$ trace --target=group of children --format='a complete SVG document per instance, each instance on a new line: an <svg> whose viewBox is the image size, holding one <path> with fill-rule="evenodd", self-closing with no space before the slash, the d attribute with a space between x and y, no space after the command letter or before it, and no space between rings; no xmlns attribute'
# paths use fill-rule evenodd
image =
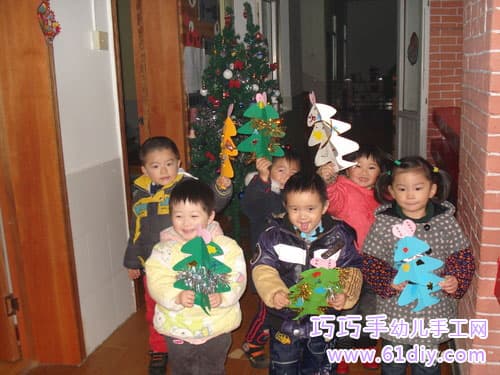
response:
<svg viewBox="0 0 500 375"><path fill-rule="evenodd" d="M296 320L298 310L290 308L290 289L300 281L301 273L315 267L335 268L339 270L341 291L327 294L323 313L327 316L360 315L364 327L366 316L385 313L388 321L403 319L410 324L416 319L451 318L456 315L456 300L462 297L470 284L474 271L474 260L467 241L454 217L454 207L446 200L450 183L448 175L420 157L412 156L392 161L376 147L362 145L359 150L347 157L357 164L340 174L333 163L315 169L301 164L300 158L290 150L270 161L264 158L256 159L256 175L250 176L240 205L250 221L251 283L261 300L242 347L254 367L269 367L269 374L340 374L349 372L346 362L330 363L327 353L333 349L374 348L377 341L364 332L357 338L310 335L314 329L310 314ZM231 180L219 177L210 187L181 170L178 149L167 137L152 137L141 146L140 157L143 175L136 180L131 233L124 261L132 280L143 275L151 355L149 374L165 374L167 359L173 374L225 374L224 365L231 342L231 332L241 324L239 301L247 285L246 263L243 251L235 241L224 235L220 226L214 220L215 214L227 204L232 194ZM184 244L197 236L208 237L223 250L217 258L232 270L225 276L230 291L208 294L210 310L208 314L195 304L195 292L173 287L179 277L173 266L188 255L180 250ZM434 273L442 277L432 289L434 301L419 311L413 303L397 303L410 287L418 287L412 280L401 281L395 261L401 238L400 231L427 244L426 254L416 254L417 269L429 253L443 265ZM415 343L434 348L448 337L397 337L381 332L382 348L399 345L406 351ZM406 374L407 363L381 362L382 374ZM438 362L429 365L411 363L413 374L440 374ZM270 342L270 360L266 358L265 343ZM363 363L366 368L378 368L378 363Z"/></svg>

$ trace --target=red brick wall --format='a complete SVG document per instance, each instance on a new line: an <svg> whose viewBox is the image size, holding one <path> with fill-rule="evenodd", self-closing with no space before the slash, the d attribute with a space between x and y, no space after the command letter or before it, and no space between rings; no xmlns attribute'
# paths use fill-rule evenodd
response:
<svg viewBox="0 0 500 375"><path fill-rule="evenodd" d="M493 294L496 271L496 262L500 252L500 77L500 0L463 0L463 23L463 69L464 73L463 82L459 191L458 214L461 223L471 241L476 258L477 271L473 285L460 305L460 315L469 318L486 318L489 322L489 338L484 340L470 340L459 343L468 348L482 348L486 350L488 365L471 364L462 366L464 374L479 374L483 375L500 373L500 306ZM452 3L462 3L460 0Z"/></svg>
<svg viewBox="0 0 500 375"><path fill-rule="evenodd" d="M429 55L429 63L428 128L428 155L430 158L430 152L429 147L431 139L439 137L439 132L432 118L432 112L435 107L460 107L462 98L463 58L463 1L443 1L431 0L430 5L430 32Z"/></svg>

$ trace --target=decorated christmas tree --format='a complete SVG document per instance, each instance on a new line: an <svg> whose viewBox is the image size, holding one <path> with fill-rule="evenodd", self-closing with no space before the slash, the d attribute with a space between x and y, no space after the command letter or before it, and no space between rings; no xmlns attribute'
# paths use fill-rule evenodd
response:
<svg viewBox="0 0 500 375"><path fill-rule="evenodd" d="M205 102L198 110L196 121L191 126L190 138L191 164L190 172L207 183L212 182L221 172L221 142L222 130L231 104L234 106L231 117L237 128L249 120L243 116L246 109L253 103L258 92L266 93L273 103L279 103L281 99L277 81L271 78L271 72L277 68L277 64L269 62L268 44L258 26L253 23L253 17L250 5L245 3L246 32L244 44L235 32L233 10L227 6L225 12L224 27L220 33L214 37L209 63L203 74L201 94ZM244 176L255 168L251 154L245 152L231 157L232 167L234 171L233 184L234 196L225 213L232 218L233 236L238 238L240 233L239 220L239 200L244 189ZM236 145L248 136L237 135L233 139Z"/></svg>

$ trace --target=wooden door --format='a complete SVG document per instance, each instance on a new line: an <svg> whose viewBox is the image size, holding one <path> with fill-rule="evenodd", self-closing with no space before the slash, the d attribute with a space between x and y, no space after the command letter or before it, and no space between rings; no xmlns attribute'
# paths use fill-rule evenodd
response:
<svg viewBox="0 0 500 375"><path fill-rule="evenodd" d="M42 363L80 364L85 355L70 226L58 117L57 99L51 48L46 43L37 18L36 10L40 4L40 0L2 0L2 20L0 24L0 44L5 47L0 54L0 171L0 201L13 291L19 300L18 325L23 359L32 359Z"/></svg>
<svg viewBox="0 0 500 375"><path fill-rule="evenodd" d="M170 137L177 145L180 152L183 165L186 166L187 154L186 136L187 132L186 98L184 94L182 78L182 52L179 1L151 0L131 0L131 19L133 39L137 103L141 143L148 137L161 135Z"/></svg>
<svg viewBox="0 0 500 375"><path fill-rule="evenodd" d="M5 247L5 236L2 211L0 206L0 296L1 302L5 301L7 303L0 303L0 332L3 332L0 336L0 360L5 361L15 361L20 359L20 350L18 343L16 332L16 326L14 320L14 316L15 312L14 305L9 305L9 296L13 297L12 290L7 265L7 255ZM3 182L0 186L0 194L4 196Z"/></svg>
<svg viewBox="0 0 500 375"><path fill-rule="evenodd" d="M417 155L426 156L427 121L428 54L429 26L429 2L422 0L403 0L398 2L399 17L398 24L398 53L399 59L397 76L398 80L398 106L396 114L396 157L399 158L410 155Z"/></svg>

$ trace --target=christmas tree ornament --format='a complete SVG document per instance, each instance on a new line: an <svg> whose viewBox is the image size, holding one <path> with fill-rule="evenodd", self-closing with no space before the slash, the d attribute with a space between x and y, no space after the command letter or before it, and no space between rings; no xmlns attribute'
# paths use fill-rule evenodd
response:
<svg viewBox="0 0 500 375"><path fill-rule="evenodd" d="M239 89L241 86L241 82L238 80L230 80L229 83L229 88L235 88Z"/></svg>
<svg viewBox="0 0 500 375"><path fill-rule="evenodd" d="M267 104L267 97L266 93L256 94L256 103L252 104L244 113L244 116L252 119L238 129L238 134L246 134L250 136L238 145L238 150L242 152L250 152L255 153L256 158L264 157L271 161L273 156L283 156L284 152L277 140L285 135L279 115L273 107Z"/></svg>
<svg viewBox="0 0 500 375"><path fill-rule="evenodd" d="M223 73L223 77L228 80L232 78L233 76L233 72L229 69L225 69Z"/></svg>
<svg viewBox="0 0 500 375"><path fill-rule="evenodd" d="M255 84L254 85L253 83L251 87L253 91L258 92L259 90L259 85Z"/></svg>
<svg viewBox="0 0 500 375"><path fill-rule="evenodd" d="M407 284L401 292L398 299L398 305L404 306L416 301L418 302L411 311L416 312L440 302L440 298L430 293L434 293L441 289L439 282L445 280L433 273L443 266L445 262L427 255L430 248L428 243L414 236L416 229L416 225L412 220L406 219L401 224L397 224L392 227L392 232L399 240L397 241L394 253L394 266L398 271L394 279L393 283L397 285L407 281Z"/></svg>
<svg viewBox="0 0 500 375"><path fill-rule="evenodd" d="M339 135L351 129L351 125L345 122L332 119L336 112L334 108L328 105L317 103L314 92L310 92L309 97L312 106L307 117L307 126L313 128L308 141L308 146L313 147L319 145L314 160L316 166L321 166L330 162L334 164L337 172L357 164L355 162L345 161L342 157L359 149L358 143Z"/></svg>
<svg viewBox="0 0 500 375"><path fill-rule="evenodd" d="M340 270L337 268L328 269L324 268L313 268L302 272L298 283L289 288L289 295L290 305L286 307L299 312L293 319L296 320L308 315L324 315L328 307L328 299L332 297L336 294L342 293Z"/></svg>
<svg viewBox="0 0 500 375"><path fill-rule="evenodd" d="M231 26L232 22L232 16L226 14L224 18L225 23L225 27L227 28Z"/></svg>
<svg viewBox="0 0 500 375"><path fill-rule="evenodd" d="M244 63L240 60L235 60L234 65L234 69L237 70L242 70L244 66Z"/></svg>
<svg viewBox="0 0 500 375"><path fill-rule="evenodd" d="M178 272L177 279L173 285L176 288L183 290L191 290L195 292L195 297L194 304L198 306L208 315L211 308L209 298L210 294L227 292L231 290L228 280L228 275L232 269L215 258L215 256L222 255L223 251L217 243L213 242L206 242L200 235L182 245L181 252L191 254L173 266L173 270Z"/></svg>
<svg viewBox="0 0 500 375"><path fill-rule="evenodd" d="M229 65L229 69L234 70L234 63L230 63Z"/></svg>
<svg viewBox="0 0 500 375"><path fill-rule="evenodd" d="M206 95L207 97L208 92L209 91L205 88L201 88L200 91L200 95L205 97Z"/></svg>
<svg viewBox="0 0 500 375"><path fill-rule="evenodd" d="M229 178L234 178L234 171L231 162L232 159L238 155L238 151L232 139L232 137L237 135L236 127L233 120L230 117L234 107L234 104L229 104L227 116L224 122L224 126L222 131L221 142L221 149L220 158L221 162L220 175L221 176Z"/></svg>

